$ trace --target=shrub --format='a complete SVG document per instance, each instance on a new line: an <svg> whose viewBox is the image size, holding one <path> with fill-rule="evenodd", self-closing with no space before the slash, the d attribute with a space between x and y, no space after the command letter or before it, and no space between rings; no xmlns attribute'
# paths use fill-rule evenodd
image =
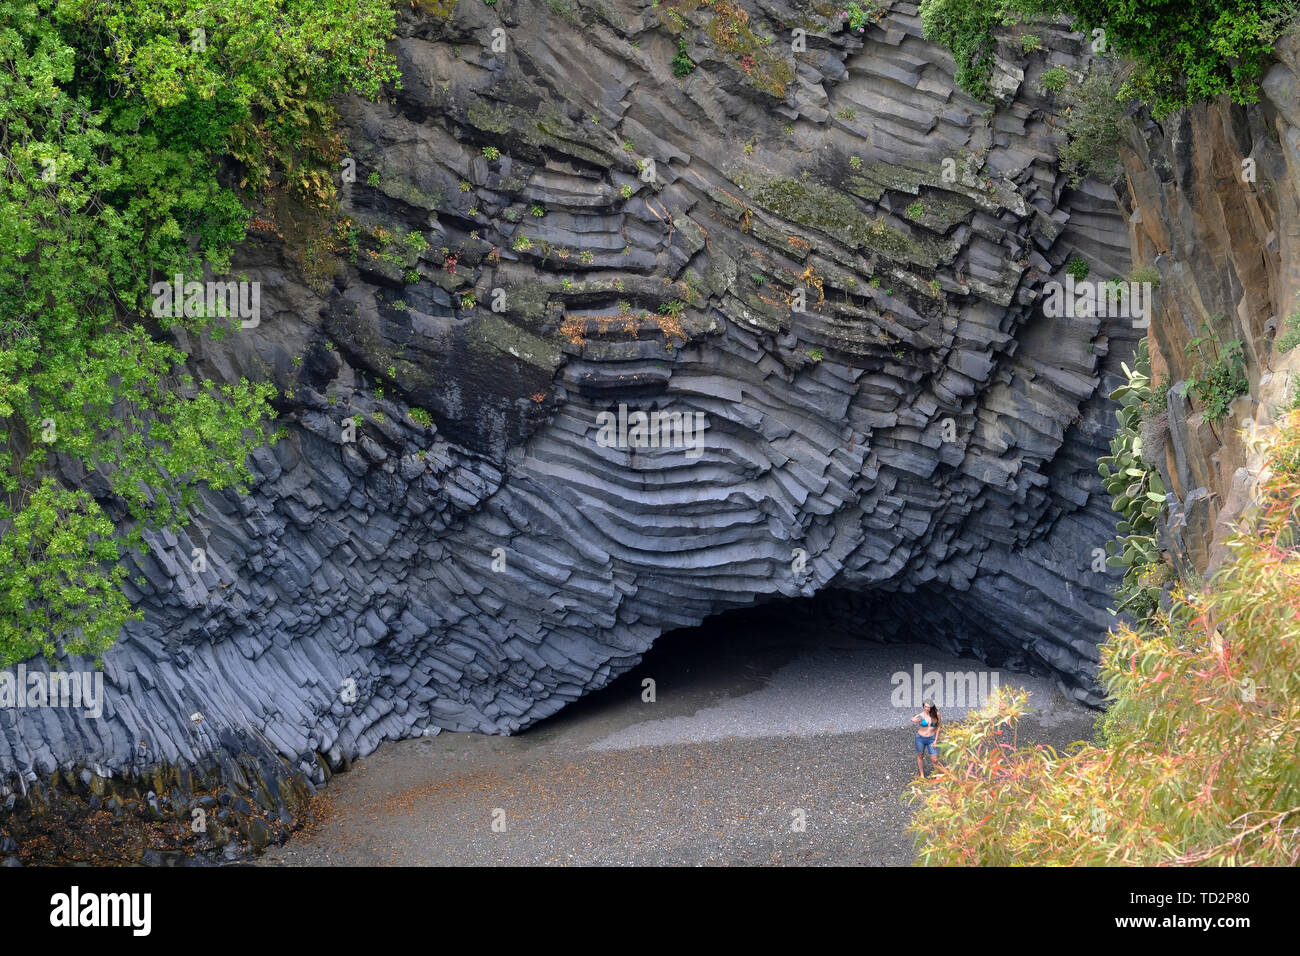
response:
<svg viewBox="0 0 1300 956"><path fill-rule="evenodd" d="M1042 87L1046 91L1055 93L1064 89L1069 79L1069 74L1063 67L1054 67L1044 71L1040 79Z"/></svg>
<svg viewBox="0 0 1300 956"><path fill-rule="evenodd" d="M1300 861L1300 648L1300 554L1295 517L1300 494L1300 411L1289 411L1269 440L1270 467L1260 483L1258 503L1239 519L1224 566L1202 592L1174 589L1171 606L1139 629L1120 624L1102 647L1099 679L1112 704L1099 725L1101 744L1082 744L1064 752L1017 746L1017 724L1028 708L1024 693L1005 690L985 712L949 728L942 747L946 773L910 790L912 799L922 804L912 822L923 864L1156 865L1182 864L1294 866Z"/></svg>
<svg viewBox="0 0 1300 956"><path fill-rule="evenodd" d="M1130 0L922 0L920 11L925 35L948 46L957 61L957 84L977 98L988 99L995 45L994 32L1001 25L1031 14L1070 15L1076 29L1086 33L1101 27L1112 50L1136 61L1136 69L1121 91L1124 101L1137 97L1150 106L1157 120L1191 104L1226 94L1239 104L1251 104L1258 100L1258 80L1273 44L1297 9L1295 0L1200 0L1196 3L1135 3Z"/></svg>
<svg viewBox="0 0 1300 956"><path fill-rule="evenodd" d="M98 660L136 613L123 590L127 552L145 552L144 532L188 524L201 486L237 493L251 478L246 455L276 437L268 428L275 390L269 383L220 383L186 372L187 355L177 343L227 335L239 326L229 315L174 315L153 282L181 274L194 281L229 271L232 249L250 225L294 233L294 256L328 258L340 160L331 100L348 90L375 98L398 71L385 47L395 25L393 8L380 0L302 4L265 0L213 5L196 0L91 2L0 0L0 105L4 174L0 182L0 597L0 667L34 655L83 654ZM102 476L94 494L64 487L56 459ZM207 34L202 50L189 42L190 30L202 26Z"/></svg>
<svg viewBox="0 0 1300 956"><path fill-rule="evenodd" d="M988 99L991 92L989 85L994 63L995 42L993 32L1003 19L1005 0L922 0L920 8L923 31L926 38L942 43L952 51L956 62L956 83L977 99Z"/></svg>
<svg viewBox="0 0 1300 956"><path fill-rule="evenodd" d="M538 218L544 217L546 214L545 208L540 204L535 203L531 205L530 210L531 215Z"/></svg>
<svg viewBox="0 0 1300 956"><path fill-rule="evenodd" d="M674 75L680 78L688 75L694 71L696 65L689 57L686 52L684 38L679 37L678 42L678 51L671 62Z"/></svg>
<svg viewBox="0 0 1300 956"><path fill-rule="evenodd" d="M494 146L484 146L481 151L483 156L490 161L494 161L500 158L500 152L498 148Z"/></svg>
<svg viewBox="0 0 1300 956"><path fill-rule="evenodd" d="M633 189L629 184L625 184L620 187L620 193L624 199L630 199L633 194Z"/></svg>
<svg viewBox="0 0 1300 956"><path fill-rule="evenodd" d="M1130 273L1128 278L1130 282L1143 283L1148 283L1154 286L1159 284L1160 280L1160 275L1158 269L1152 265L1135 267Z"/></svg>
<svg viewBox="0 0 1300 956"><path fill-rule="evenodd" d="M512 248L516 251L526 251L533 248L533 242L526 236L521 234L515 237L512 243Z"/></svg>
<svg viewBox="0 0 1300 956"><path fill-rule="evenodd" d="M924 205L919 201L915 201L908 206L906 212L907 216L912 219L919 219L924 213Z"/></svg>
<svg viewBox="0 0 1300 956"><path fill-rule="evenodd" d="M1214 362L1198 367L1196 378L1189 380L1189 389L1201 403L1206 420L1216 424L1226 417L1234 399L1249 392L1249 383L1245 373L1241 340L1234 340L1225 346L1221 355Z"/></svg>
<svg viewBox="0 0 1300 956"><path fill-rule="evenodd" d="M866 26L879 12L874 3L868 1L865 6L853 0L849 1L846 6L843 16L851 30L858 33L863 33Z"/></svg>
<svg viewBox="0 0 1300 956"><path fill-rule="evenodd" d="M432 416L428 411L422 408L412 407L408 413L408 417L419 426L426 428L432 426Z"/></svg>
<svg viewBox="0 0 1300 956"><path fill-rule="evenodd" d="M1078 281L1085 280L1090 273L1090 267L1087 261L1081 258L1074 258L1068 264L1066 269L1067 273Z"/></svg>
<svg viewBox="0 0 1300 956"><path fill-rule="evenodd" d="M1105 182L1112 182L1120 172L1121 123L1126 109L1116 96L1117 83L1111 72L1103 68L1097 68L1072 93L1070 107L1064 126L1068 141L1059 151L1062 172L1066 174L1070 187L1077 187L1084 178L1090 176Z"/></svg>

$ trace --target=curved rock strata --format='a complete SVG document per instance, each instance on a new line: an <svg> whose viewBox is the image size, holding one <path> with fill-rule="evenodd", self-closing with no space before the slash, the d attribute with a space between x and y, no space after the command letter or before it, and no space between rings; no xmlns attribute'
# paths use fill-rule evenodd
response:
<svg viewBox="0 0 1300 956"><path fill-rule="evenodd" d="M248 244L237 267L263 283L263 322L222 344L187 343L206 372L218 378L270 376L282 387L286 439L252 457L258 480L248 495L209 493L187 532L160 535L132 570L133 597L147 614L106 657L107 704L100 720L55 707L0 714L0 766L18 790L63 767L130 776L156 766L210 766L227 749L258 753L314 783L385 740L448 729L512 733L630 668L660 634L737 606L833 593L865 638L903 636L982 656L991 663L1054 673L1077 699L1098 702L1090 680L1114 577L1092 567L1115 522L1095 470L1114 422L1106 395L1140 334L1128 320L1048 319L1040 308L1040 287L1080 256L1101 276L1128 272L1127 229L1109 189L1066 190L1053 158L1060 137L1036 76L1049 65L1083 68L1081 37L1043 28L1046 51L1000 73L1007 95L993 110L954 90L950 57L922 38L915 4L897 3L859 39L838 27L834 8L784 2L676 4L680 22L643 3L504 0L406 16L396 47L405 80L393 102L341 104L358 179L345 188L344 212L355 225L355 257L316 287L274 238ZM704 427L674 448L605 447L601 414L675 411ZM680 39L697 69L679 81L669 65ZM807 51L792 54L786 37L805 28ZM385 244L413 229L429 244ZM495 27L505 29L505 52L490 48ZM433 425L416 425L411 409L428 409Z"/></svg>

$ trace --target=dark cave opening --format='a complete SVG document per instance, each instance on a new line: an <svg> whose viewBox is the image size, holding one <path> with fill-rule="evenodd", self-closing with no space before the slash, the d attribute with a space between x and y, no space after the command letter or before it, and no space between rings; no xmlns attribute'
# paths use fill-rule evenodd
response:
<svg viewBox="0 0 1300 956"><path fill-rule="evenodd" d="M712 615L700 624L663 633L633 668L522 733L547 733L620 711L629 699L644 698L650 679L656 694L683 694L698 700L722 701L738 693L761 687L774 672L808 653L831 649L843 652L859 646L861 653L849 653L844 659L873 671L863 685L868 707L883 707L883 698L895 694L901 683L922 685L921 675L973 675L982 688L991 673L994 687L1007 675L1032 678L1039 689L1055 684L1067 698L1070 678L1010 633L996 633L982 613L963 614L959 596L945 595L937 588L922 588L912 592L828 590L811 597L785 598Z"/></svg>

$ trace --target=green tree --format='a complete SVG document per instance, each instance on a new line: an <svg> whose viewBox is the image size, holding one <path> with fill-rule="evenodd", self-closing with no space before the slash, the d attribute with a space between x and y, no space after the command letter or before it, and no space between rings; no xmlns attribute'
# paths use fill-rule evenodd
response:
<svg viewBox="0 0 1300 956"><path fill-rule="evenodd" d="M266 438L273 387L244 381L220 386L185 374L186 355L174 345L173 326L219 338L235 327L230 316L156 317L149 288L179 273L193 280L228 271L231 247L243 237L251 200L277 186L326 209L333 199L328 98L342 89L372 94L397 74L383 44L393 30L393 12L380 0L214 0L0 0L0 301L0 665L38 653L102 655L134 613L122 591L124 550L143 547L143 530L184 524L200 484L223 489L247 481L246 453ZM69 468L80 468L87 481L71 490L62 477Z"/></svg>

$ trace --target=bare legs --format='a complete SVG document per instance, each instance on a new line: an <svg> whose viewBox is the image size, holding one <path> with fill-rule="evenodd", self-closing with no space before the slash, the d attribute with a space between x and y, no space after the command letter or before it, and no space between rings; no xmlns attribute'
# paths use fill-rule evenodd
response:
<svg viewBox="0 0 1300 956"><path fill-rule="evenodd" d="M923 748L922 752L917 753L918 777L926 777L924 769L924 758L926 754L930 755L932 767L932 771L943 768L939 761L937 753L930 753L929 744L923 744Z"/></svg>

